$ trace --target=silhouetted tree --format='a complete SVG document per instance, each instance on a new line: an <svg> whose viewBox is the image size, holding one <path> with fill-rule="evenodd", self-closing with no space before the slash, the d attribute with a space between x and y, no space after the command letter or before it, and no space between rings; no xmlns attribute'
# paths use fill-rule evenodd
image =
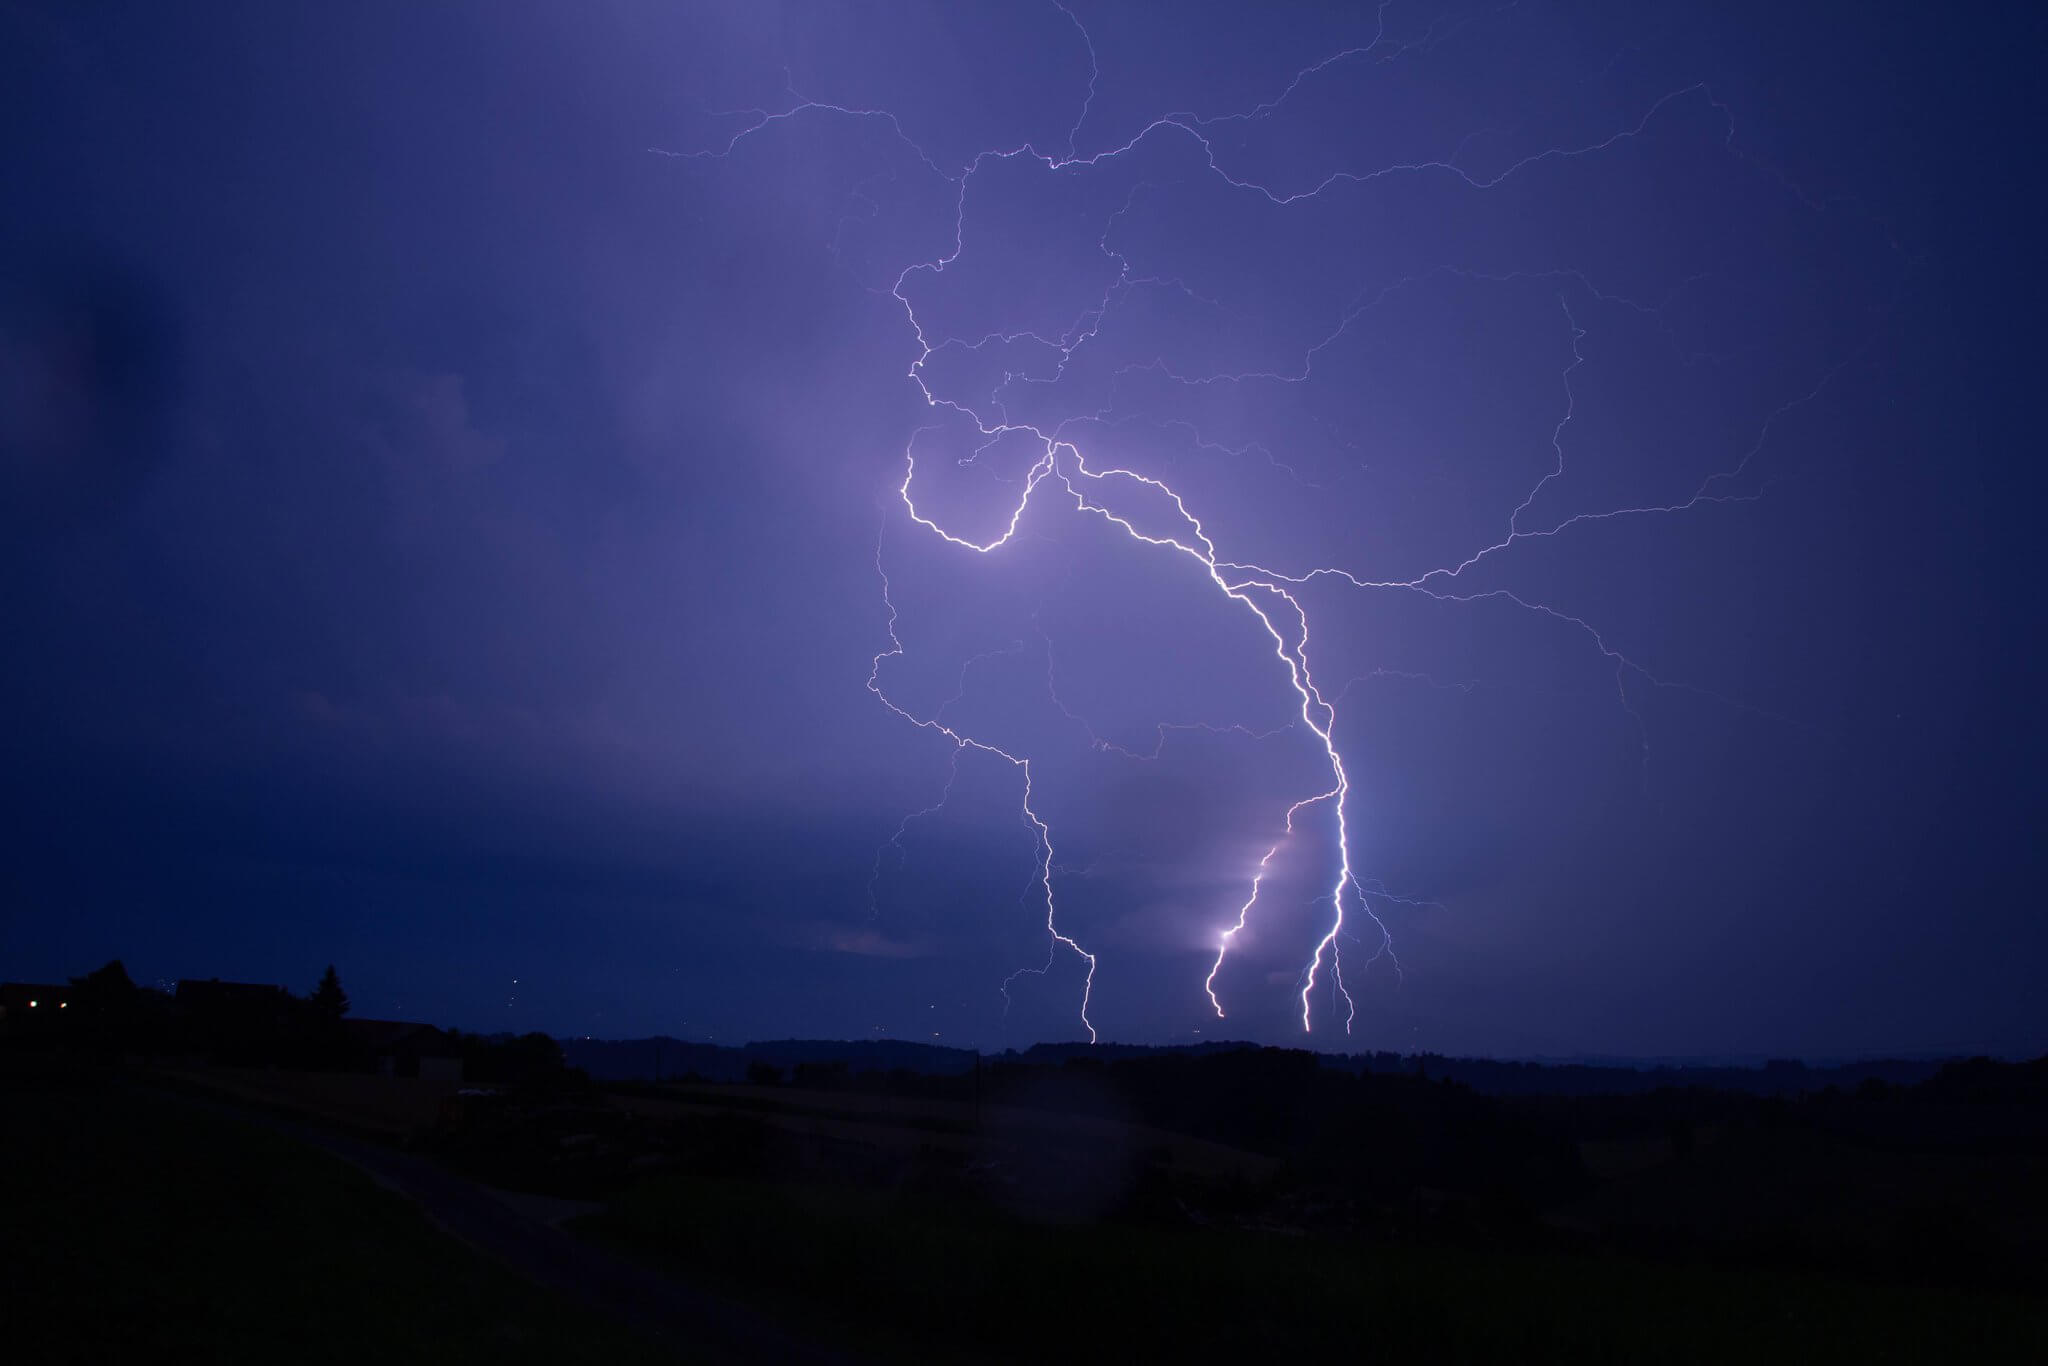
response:
<svg viewBox="0 0 2048 1366"><path fill-rule="evenodd" d="M463 1061L465 1080L515 1086L524 1090L556 1093L581 1091L589 1087L588 1075L566 1064L559 1042L542 1032L532 1032L518 1036L507 1034L487 1036L451 1029L446 1034Z"/></svg>
<svg viewBox="0 0 2048 1366"><path fill-rule="evenodd" d="M338 1022L349 1010L349 1000L339 981L336 969L330 964L308 1000L317 1019L323 1022Z"/></svg>
<svg viewBox="0 0 2048 1366"><path fill-rule="evenodd" d="M70 979L79 1009L88 1011L117 1010L132 1004L138 991L120 959L115 959L90 973Z"/></svg>
<svg viewBox="0 0 2048 1366"><path fill-rule="evenodd" d="M348 1037L343 1026L343 1017L349 1008L348 998L341 985L335 967L329 965L316 987L298 1007L293 1052L297 1054L300 1064L318 1069L345 1068L363 1060L351 1056Z"/></svg>
<svg viewBox="0 0 2048 1366"><path fill-rule="evenodd" d="M849 1082L850 1069L846 1060L839 1059L823 1062L800 1062L793 1067L792 1084L800 1088L834 1090L845 1089Z"/></svg>
<svg viewBox="0 0 2048 1366"><path fill-rule="evenodd" d="M137 1033L142 993L129 977L121 960L114 959L91 973L71 979L73 1028L77 1035L104 1049L115 1051L128 1045Z"/></svg>

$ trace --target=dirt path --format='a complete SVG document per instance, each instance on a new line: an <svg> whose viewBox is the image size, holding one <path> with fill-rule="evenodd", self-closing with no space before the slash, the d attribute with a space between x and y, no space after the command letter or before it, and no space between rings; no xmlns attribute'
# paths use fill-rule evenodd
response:
<svg viewBox="0 0 2048 1366"><path fill-rule="evenodd" d="M567 1233L552 1222L576 1211L562 1208L572 1202L536 1203L535 1198L495 1191L421 1157L242 1105L141 1084L137 1088L167 1102L190 1105L282 1133L348 1161L387 1188L415 1202L436 1226L531 1281L564 1294L680 1349L695 1348L739 1360L799 1363L850 1363L852 1358L798 1338L758 1312L692 1286Z"/></svg>

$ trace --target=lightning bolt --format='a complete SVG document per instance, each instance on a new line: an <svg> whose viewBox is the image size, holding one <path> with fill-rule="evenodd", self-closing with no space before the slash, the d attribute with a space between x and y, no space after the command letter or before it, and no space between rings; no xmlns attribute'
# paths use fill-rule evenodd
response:
<svg viewBox="0 0 2048 1366"><path fill-rule="evenodd" d="M1083 153L1081 143L1102 78L1096 47L1081 19L1060 0L1051 2L1079 36L1088 82L1060 147L1048 151L1031 143L978 150L963 165L948 167L913 139L895 112L810 98L789 87L781 107L728 111L735 131L695 151L657 153L686 159L728 159L765 131L810 117L875 122L952 189L951 244L942 255L905 265L884 292L900 306L915 350L906 372L928 408L971 422L982 443L959 463L972 464L999 442L1026 439L1037 450L999 532L978 540L920 506L918 436L906 443L895 499L910 524L969 556L996 556L1014 541L1030 505L1056 491L1072 514L1111 525L1136 544L1184 560L1218 595L1251 614L1270 641L1276 675L1292 693L1297 728L1312 738L1328 775L1327 786L1288 805L1282 831L1251 870L1248 893L1218 937L1203 989L1217 1018L1226 1017L1217 982L1235 941L1251 920L1273 862L1308 810L1327 807L1335 838L1335 862L1323 897L1331 912L1298 977L1301 1029L1312 1033L1324 974L1349 1034L1358 1013L1341 961L1349 911L1366 918L1379 932L1376 952L1401 967L1372 898L1414 907L1436 903L1393 895L1354 866L1350 776L1337 738L1338 704L1358 678L1326 697L1313 671L1307 587L1325 581L1363 591L1414 594L1447 606L1502 604L1579 634L1612 670L1619 702L1650 753L1630 683L1686 688L1625 654L1588 618L1517 589L1466 587L1467 574L1521 546L1615 519L1681 515L1708 506L1757 501L1774 481L1745 482L1778 423L1822 394L1861 354L1853 351L1822 370L1770 414L1745 450L1701 481L1690 496L1662 503L1583 510L1541 523L1535 513L1540 496L1565 477L1584 330L1564 286L1662 321L1664 307L1701 277L1683 280L1661 304L1642 303L1600 288L1580 270L1488 274L1453 266L1444 272L1473 281L1554 279L1570 360L1558 378L1563 403L1550 435L1551 463L1508 514L1498 536L1454 561L1405 579L1375 578L1338 564L1278 568L1225 556L1179 491L1154 475L1115 465L1094 466L1075 430L1117 421L1109 407L1048 428L1012 420L1004 396L1013 383L1055 383L1120 302L1139 289L1165 289L1202 299L1180 279L1142 273L1109 240L1148 183L1137 181L1106 223L1097 244L1116 272L1103 293L1055 335L1024 329L953 338L929 331L910 295L913 280L944 275L964 254L972 186L990 166L1028 160L1054 176L1131 158L1141 146L1174 139L1190 141L1207 175L1225 190L1289 209L1337 190L1402 177L1447 177L1480 194L1548 165L1593 158L1644 137L1676 106L1695 103L1723 121L1728 154L1762 167L1737 145L1734 115L1705 82L1671 88L1603 137L1539 148L1489 175L1475 175L1458 164L1477 131L1440 157L1322 170L1306 187L1292 189L1229 170L1215 140L1218 129L1256 124L1277 114L1307 85L1352 64L1391 62L1430 49L1492 10L1404 40L1390 37L1382 2L1372 42L1334 52L1301 69L1271 97L1240 112L1205 117L1185 112L1160 114L1124 142ZM1045 964L1018 968L1001 983L1004 1001L1020 976L1047 974L1063 952L1086 963L1078 1016L1090 1038L1097 957L1062 928L1056 892L1054 834L1035 803L1032 759L952 725L946 711L965 695L973 665L1022 646L977 655L962 665L955 695L927 716L893 700L883 683L884 664L905 654L880 537L874 558L886 614L886 646L872 657L866 688L894 716L944 738L951 747L946 784L935 803L906 815L887 844L901 858L909 825L944 808L968 750L1003 761L1020 777L1020 814L1035 846L1033 889L1042 901L1048 946ZM1116 370L1118 379L1145 369L1181 386L1304 384L1321 354L1413 277L1352 300L1330 332L1305 350L1291 369L1184 375L1158 359ZM1036 344L1051 360L1051 375L1005 372L991 392L976 398L944 392L929 378L935 356L1025 342ZM1058 711L1087 729L1091 746L1140 760L1158 758L1170 729L1199 728L1269 738L1280 732L1201 722L1162 723L1150 754L1109 744L1058 698L1049 637L1045 640L1046 690ZM1200 448L1256 454L1301 484L1298 473L1261 446L1217 446L1176 418ZM1173 531L1144 530L1126 498L1170 507ZM1381 669L1368 677L1404 677L1468 692L1476 683L1440 684L1428 676ZM1824 204L1766 166L1781 187L1812 210ZM884 852L879 849L869 891L871 912ZM872 208L871 176L854 193Z"/></svg>
<svg viewBox="0 0 2048 1366"><path fill-rule="evenodd" d="M953 745L950 774L956 777L959 754L967 749L985 753L1005 761L1022 774L1021 808L1025 819L1035 833L1038 848L1037 883L1042 888L1050 946L1047 964L1039 969L1021 969L1002 984L1006 1002L1009 984L1022 972L1044 973L1061 947L1069 950L1085 961L1087 968L1080 1008L1080 1020L1093 1044L1098 1036L1088 1014L1097 958L1058 928L1053 881L1054 850L1050 828L1036 812L1032 802L1032 773L1030 760L956 730L942 721L943 707L931 718L920 718L891 699L879 683L884 660L902 657L905 650L896 630L898 615L879 544L875 563L887 611L887 647L873 655L867 688L887 709L916 726L942 735ZM944 794L938 804L906 817L892 843L900 850L900 841L909 821L917 815L928 814L944 806ZM949 776L947 791L949 796L953 778ZM963 692L966 667L962 666Z"/></svg>

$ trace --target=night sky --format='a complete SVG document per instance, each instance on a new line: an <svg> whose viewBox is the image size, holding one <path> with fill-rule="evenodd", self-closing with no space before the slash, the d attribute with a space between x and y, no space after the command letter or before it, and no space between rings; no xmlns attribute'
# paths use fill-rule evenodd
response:
<svg viewBox="0 0 2048 1366"><path fill-rule="evenodd" d="M6 848L0 978L50 981L121 955L139 982L207 975L308 987L335 963L360 1015L627 1037L933 1039L988 1048L1085 1037L1083 955L1049 936L1042 823L1058 930L1095 961L1088 1018L1104 1040L1205 1039L1520 1056L1811 1056L2046 1049L2039 565L2038 20L1931 14L1922 5L0 4L0 558ZM1323 720L1349 781L1342 806L1355 881L1306 995L1303 973L1333 923L1343 856ZM1264 855L1278 846L1214 984L1222 1020L1203 987ZM1303 707L1282 654L1297 655L1327 707Z"/></svg>

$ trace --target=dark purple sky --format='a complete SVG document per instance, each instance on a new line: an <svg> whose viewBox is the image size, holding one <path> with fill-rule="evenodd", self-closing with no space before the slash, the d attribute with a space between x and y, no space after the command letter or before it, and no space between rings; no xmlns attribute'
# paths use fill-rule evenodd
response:
<svg viewBox="0 0 2048 1366"><path fill-rule="evenodd" d="M1329 789L1333 770L1258 614L1211 579L1183 506L1245 589L1309 666L1348 779L1344 959L1356 1047L1494 1054L1826 1055L2044 1048L2037 434L2023 419L2040 356L2030 64L2042 34L1877 5L1838 25L1814 7L1057 4L89 4L0 2L0 433L7 829L0 977L48 979L122 955L140 980L210 974L308 987L334 961L361 1014L602 1035L911 1037L990 1047L1080 1036L1085 961L1050 941L1020 758L1050 837L1059 930L1096 957L1089 1018L1110 1040L1301 1039L1302 973L1334 919L1335 801L1302 809L1208 998L1209 967L1292 803ZM1348 1046L1327 952L1309 1004L1318 1046Z"/></svg>

